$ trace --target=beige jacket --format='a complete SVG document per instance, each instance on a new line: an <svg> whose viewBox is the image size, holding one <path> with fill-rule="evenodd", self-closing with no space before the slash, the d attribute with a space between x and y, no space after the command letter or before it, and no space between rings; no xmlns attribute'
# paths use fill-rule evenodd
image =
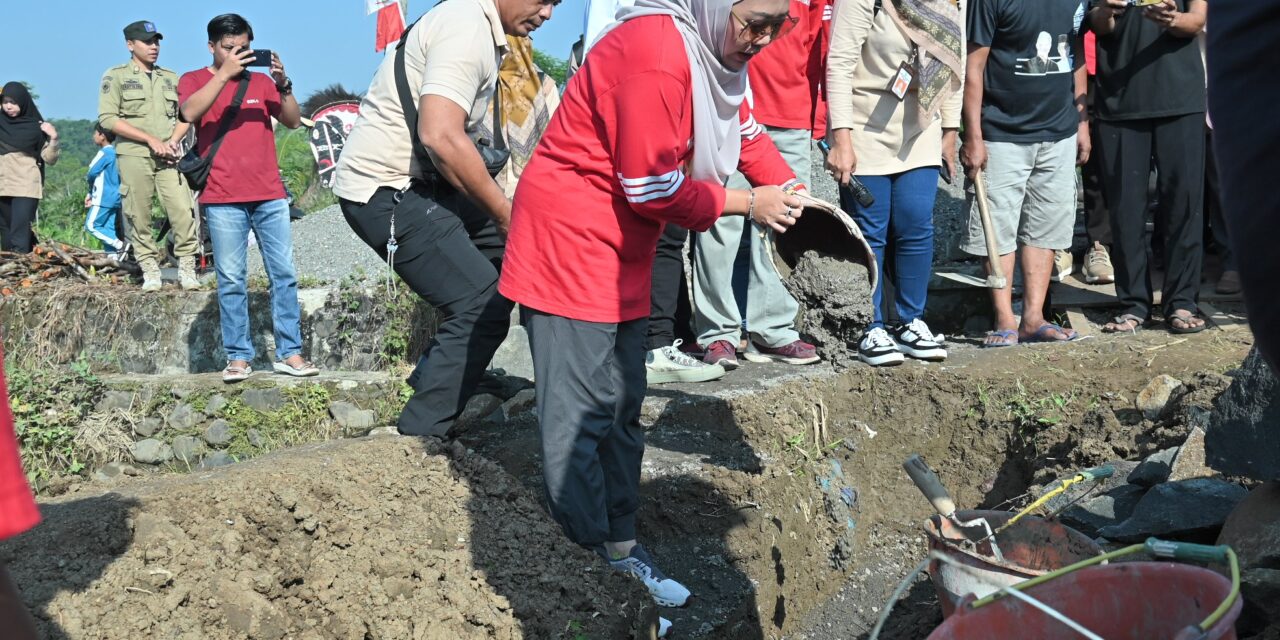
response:
<svg viewBox="0 0 1280 640"><path fill-rule="evenodd" d="M884 10L874 11L875 0L836 0L827 70L829 129L850 129L853 147L857 156L856 175L890 175L925 166L939 166L941 162L941 137L943 128L960 128L963 91L957 91L943 106L940 113L927 128L921 129L917 119L918 98L914 85L901 101L888 90L901 64L911 58L913 48L909 40Z"/></svg>
<svg viewBox="0 0 1280 640"><path fill-rule="evenodd" d="M35 157L21 152L14 152L0 155L0 197L25 197L39 199L43 199L43 191L41 175ZM58 141L47 141L42 150L41 156L47 166L56 164L60 153Z"/></svg>

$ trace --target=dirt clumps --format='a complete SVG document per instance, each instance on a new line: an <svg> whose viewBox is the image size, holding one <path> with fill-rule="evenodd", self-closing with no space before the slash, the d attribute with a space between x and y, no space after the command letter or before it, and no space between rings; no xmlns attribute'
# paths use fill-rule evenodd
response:
<svg viewBox="0 0 1280 640"><path fill-rule="evenodd" d="M77 639L119 637L301 639L350 638L551 638L578 633L601 638L648 637L657 612L642 585L608 569L597 557L567 541L534 496L496 466L456 444L449 447L396 435L304 447L215 471L134 482L110 493L81 490L42 504L45 521L32 532L0 545L0 561L7 563L30 609L38 614L42 637Z"/></svg>
<svg viewBox="0 0 1280 640"><path fill-rule="evenodd" d="M820 356L839 370L856 362L856 345L866 327L873 319L869 274L866 266L853 261L814 251L806 251L798 259L786 283L787 288L801 306L801 318L796 326L798 331L812 339Z"/></svg>

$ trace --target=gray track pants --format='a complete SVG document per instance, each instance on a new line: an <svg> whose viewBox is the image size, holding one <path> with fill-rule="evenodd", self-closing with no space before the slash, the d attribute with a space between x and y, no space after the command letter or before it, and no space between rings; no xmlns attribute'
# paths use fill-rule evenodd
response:
<svg viewBox="0 0 1280 640"><path fill-rule="evenodd" d="M544 482L552 515L573 542L590 547L606 542L635 540L640 470L644 449L644 434L638 420L646 390L645 351L648 318L614 324L579 321L522 307L522 323L528 332L536 380L536 404L542 444Z"/></svg>

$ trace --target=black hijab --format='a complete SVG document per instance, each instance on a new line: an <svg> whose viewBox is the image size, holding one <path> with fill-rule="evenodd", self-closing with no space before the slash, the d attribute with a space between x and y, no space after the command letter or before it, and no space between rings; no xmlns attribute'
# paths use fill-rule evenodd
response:
<svg viewBox="0 0 1280 640"><path fill-rule="evenodd" d="M20 111L17 117L11 118L0 111L0 154L15 152L22 152L38 157L47 137L40 127L43 119L25 86L19 82L7 82L0 93L0 99L9 98L18 104Z"/></svg>

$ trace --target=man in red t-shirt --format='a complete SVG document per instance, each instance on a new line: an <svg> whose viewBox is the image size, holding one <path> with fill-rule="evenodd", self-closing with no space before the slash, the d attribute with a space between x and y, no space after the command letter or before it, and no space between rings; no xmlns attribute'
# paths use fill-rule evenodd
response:
<svg viewBox="0 0 1280 640"><path fill-rule="evenodd" d="M301 355L300 311L292 249L289 207L276 159L272 118L292 129L301 125L301 112L279 57L271 53L270 76L248 72L246 67L255 62L252 26L238 14L223 14L212 19L207 28L212 65L182 75L178 87L182 119L197 126L197 152L206 159L217 144L207 183L200 195L214 249L222 336L228 362L223 372L224 383L248 379L255 354L249 331L246 261L249 230L254 232L271 285L272 313L277 360L273 366L275 372L295 376L316 376L320 371ZM223 117L231 118L231 125L219 143L217 137ZM230 106L241 86L247 83L240 106L233 110Z"/></svg>
<svg viewBox="0 0 1280 640"><path fill-rule="evenodd" d="M777 361L792 364L810 364L820 360L813 346L803 341L793 326L799 305L786 289L772 261L771 243L765 240L768 230L738 218L722 218L708 231L697 235L694 265L693 304L695 329L699 345L705 350L704 362L730 369L738 367L736 352L744 320L751 339L744 357L753 362ZM749 124L767 133L801 182L810 182L812 140L819 122L826 124L820 110L820 83L825 74L825 31L830 19L829 0L790 0L788 32L754 58L748 68L754 120ZM749 272L744 319L732 285L735 259L744 245L748 247ZM729 178L729 188L747 188L747 181L740 172Z"/></svg>

